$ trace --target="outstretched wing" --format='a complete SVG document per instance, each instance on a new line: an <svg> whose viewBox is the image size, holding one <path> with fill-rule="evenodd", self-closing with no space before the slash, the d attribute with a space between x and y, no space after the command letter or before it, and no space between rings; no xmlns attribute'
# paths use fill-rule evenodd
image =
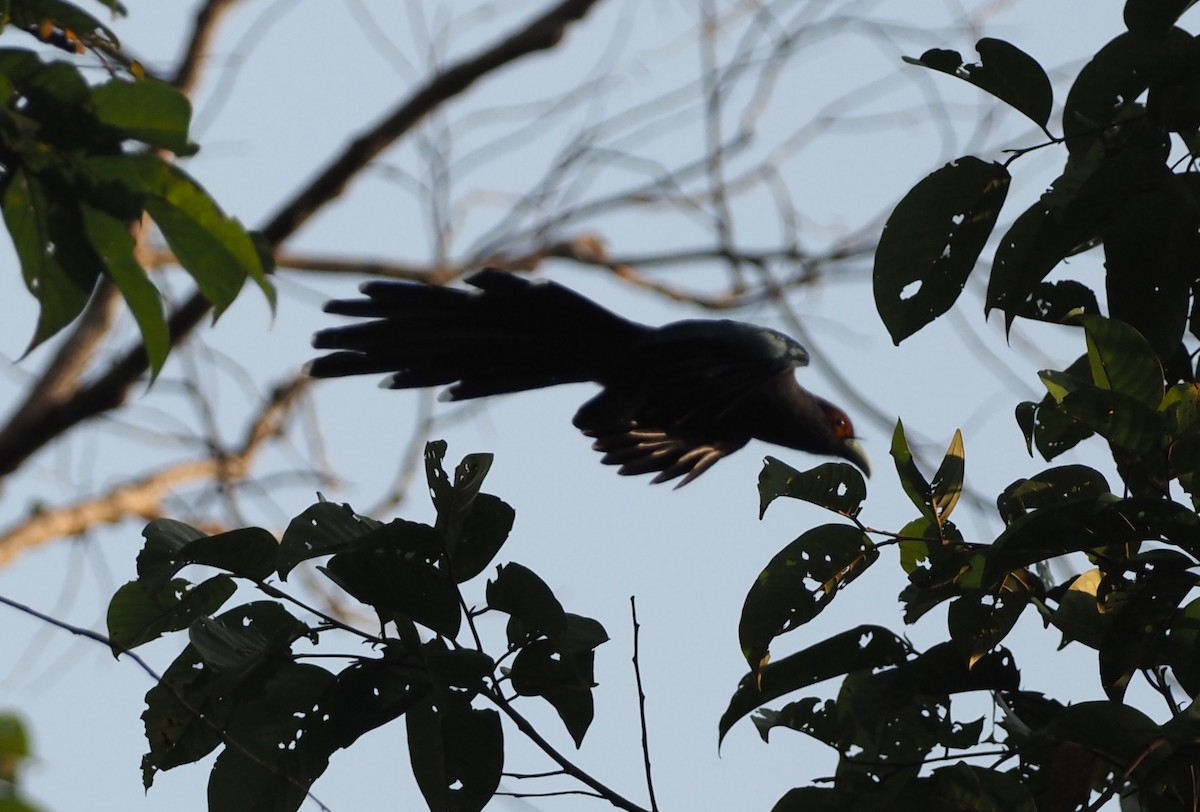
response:
<svg viewBox="0 0 1200 812"><path fill-rule="evenodd" d="M602 382L606 389L579 409L573 422L584 434L594 438L593 448L604 454L603 463L620 466L620 474L633 475L657 472L654 483L682 478L677 487L689 483L724 457L743 447L753 435L756 416L754 402L760 401L765 389L777 385L778 376L792 376L794 369L809 360L802 346L780 334L732 322L703 321L668 324L636 344L614 380Z"/></svg>
<svg viewBox="0 0 1200 812"><path fill-rule="evenodd" d="M682 477L676 488L687 484L713 466L717 461L742 447L746 442L708 441L672 434L662 429L638 427L636 421L631 421L622 429L611 429L600 433L584 429L584 433L594 438L593 449L603 453L602 463L620 466L619 473L623 475L637 475L658 472L651 482L656 484Z"/></svg>

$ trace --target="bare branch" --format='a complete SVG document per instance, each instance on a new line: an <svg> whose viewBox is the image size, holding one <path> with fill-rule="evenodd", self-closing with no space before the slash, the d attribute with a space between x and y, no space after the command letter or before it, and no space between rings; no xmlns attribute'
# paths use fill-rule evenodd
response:
<svg viewBox="0 0 1200 812"><path fill-rule="evenodd" d="M278 386L251 425L240 447L233 452L169 466L135 480L121 484L101 496L58 508L40 509L28 518L0 534L0 566L8 565L21 553L46 542L77 535L97 525L114 523L133 516L149 519L162 515L162 501L173 488L183 483L210 480L233 482L245 477L258 453L269 440L280 435L286 419L309 382L307 378L297 377Z"/></svg>
<svg viewBox="0 0 1200 812"><path fill-rule="evenodd" d="M239 0L207 0L196 13L183 55L174 74L168 81L186 95L191 95L199 78L203 61L208 52L211 41L222 18Z"/></svg>

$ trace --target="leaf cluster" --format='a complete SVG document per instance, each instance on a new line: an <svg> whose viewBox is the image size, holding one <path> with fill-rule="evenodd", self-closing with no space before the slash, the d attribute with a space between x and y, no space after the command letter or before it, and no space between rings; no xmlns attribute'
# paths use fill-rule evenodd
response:
<svg viewBox="0 0 1200 812"><path fill-rule="evenodd" d="M245 528L211 536L174 520L157 520L146 526L136 579L121 587L110 602L107 625L115 653L122 653L169 633L186 631L187 644L146 696L145 725L149 750L141 764L147 789L158 772L194 762L221 747L209 781L209 808L227 810L293 810L299 808L334 753L376 728L404 716L413 772L431 810L480 810L496 793L505 759L501 712L517 718L511 702L517 697L541 697L553 707L577 746L593 720L593 650L609 638L598 621L565 611L550 589L534 572L514 562L498 566L485 586L486 606L470 609L461 588L487 570L510 533L515 513L503 501L480 490L491 461L490 455L468 455L450 478L442 466L446 445L436 441L426 447L426 468L438 518L433 526L399 519L385 524L357 514L348 506L319 501L294 519L279 541L261 528ZM307 607L269 581L285 581L298 565L324 558L317 570L379 617L378 631L368 631ZM508 617L500 650L485 650L477 619L492 611ZM268 597L227 608L240 583L257 588ZM183 569L198 566L219 570L198 583L179 576ZM326 646L349 641L370 648L329 655ZM336 672L316 663L332 656L347 664Z"/></svg>
<svg viewBox="0 0 1200 812"><path fill-rule="evenodd" d="M19 259L25 284L41 306L30 349L56 334L82 311L100 279L108 279L119 288L142 333L151 371L156 374L166 359L172 341L160 294L137 255L132 229L147 216L159 229L179 264L191 275L218 315L232 302L249 276L273 302L274 292L267 278L269 256L236 220L226 215L199 184L165 156L189 156L198 149L188 138L191 104L176 88L149 76L135 63L120 71L106 64L112 74L107 81L91 84L74 61L46 60L30 49L0 48L0 207ZM115 35L90 15L64 0L12 1L0 17L0 29L12 25L72 53L90 48L100 54L114 52L118 45ZM119 3L105 2L116 13Z"/></svg>
<svg viewBox="0 0 1200 812"><path fill-rule="evenodd" d="M802 732L838 752L836 775L785 794L775 811L826 809L1097 809L1118 794L1141 810L1192 810L1199 801L1200 749L1196 571L1200 564L1200 445L1200 396L1194 350L1200 334L1200 214L1195 157L1200 140L1200 44L1175 23L1190 4L1129 1L1124 11L1128 30L1103 47L1076 77L1062 108L1060 136L1050 131L1054 102L1048 75L1034 58L1000 39L981 39L977 64L942 49L906 61L970 82L1034 122L1049 141L1012 152L1004 164L966 155L919 181L894 209L878 246L874 277L877 310L897 344L952 307L992 237L1008 193L1013 162L1034 148L1065 147L1064 171L1039 200L1017 216L997 245L988 280L986 309L1003 311L1007 328L1019 317L1078 328L1084 353L1065 369L1040 372L1046 396L1015 408L1027 450L1049 461L1084 442L1105 443L1120 484L1088 465L1057 465L1011 483L995 500L1001 528L994 538L968 540L951 519L966 477L964 442L958 432L931 479L916 464L899 420L891 443L895 469L917 516L896 532L873 530L859 520L866 488L852 470L827 465L803 474L769 458L759 481L763 511L779 496L813 502L850 520L809 529L772 559L747 594L739 631L748 667L719 726L720 736L762 704L840 677L835 697L806 696L752 716L763 739L777 727ZM922 651L883 626L859 626L772 661L770 651L780 636L810 621L869 568L876 565L890 547L908 582L900 595L907 625L944 606L946 640ZM1003 645L1023 615L1037 618L1062 641L1095 651L1094 684L1106 698L1069 705L1024 687L1015 653ZM1066 259L1090 250L1104 251L1104 298L1079 279L1047 280ZM1139 677L1164 701L1165 720L1157 720L1127 701L1128 686ZM958 718L951 699L967 692L992 700L995 718ZM1063 558L1084 564L1079 574L1059 575Z"/></svg>

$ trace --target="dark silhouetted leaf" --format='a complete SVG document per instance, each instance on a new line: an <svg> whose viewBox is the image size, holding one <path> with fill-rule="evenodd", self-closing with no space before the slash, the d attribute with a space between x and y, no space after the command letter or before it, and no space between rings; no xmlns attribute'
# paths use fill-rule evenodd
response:
<svg viewBox="0 0 1200 812"><path fill-rule="evenodd" d="M1173 26L1185 10L1194 4L1196 0L1126 0L1123 16L1126 26L1130 32L1148 38L1161 37Z"/></svg>
<svg viewBox="0 0 1200 812"><path fill-rule="evenodd" d="M134 648L168 633L185 628L198 618L209 616L218 610L236 592L236 585L229 576L218 575L194 586L184 579L177 579L151 584L135 581L125 584L114 595L109 604L107 616L108 635L113 644L114 654Z"/></svg>
<svg viewBox="0 0 1200 812"><path fill-rule="evenodd" d="M809 622L830 603L838 590L855 579L878 559L878 553L868 536L854 526L829 524L807 531L773 557L747 594L739 623L739 640L743 655L752 669L759 668L765 661L771 642L778 636Z"/></svg>
<svg viewBox="0 0 1200 812"><path fill-rule="evenodd" d="M382 525L375 520L357 514L347 505L323 501L311 506L290 522L280 542L278 571L281 579L286 580L288 575L297 564L309 559L348 550L363 536Z"/></svg>
<svg viewBox="0 0 1200 812"><path fill-rule="evenodd" d="M948 310L960 294L996 222L1008 190L1011 176L1003 166L967 156L947 165L917 183L894 209L879 240L874 269L874 291L877 310L896 345Z"/></svg>
<svg viewBox="0 0 1200 812"><path fill-rule="evenodd" d="M489 580L486 589L486 599L489 607L506 613L520 620L526 627L535 629L553 640L561 639L568 627L562 606L546 583L531 570L519 564L510 563L498 567L495 580Z"/></svg>
<svg viewBox="0 0 1200 812"><path fill-rule="evenodd" d="M430 810L438 812L479 812L491 799L499 784L504 759L503 734L497 711L471 708L468 704L450 701L436 705L429 703L418 704L406 714L410 760L414 775Z"/></svg>
<svg viewBox="0 0 1200 812"><path fill-rule="evenodd" d="M448 551L453 575L457 583L463 583L478 575L489 566L511 531L515 517L515 511L506 503L492 494L480 493L473 500L461 526L456 544Z"/></svg>
<svg viewBox="0 0 1200 812"><path fill-rule="evenodd" d="M981 64L966 64L957 52L942 50L927 51L920 59L904 58L906 62L931 68L964 80L990 93L1028 117L1044 129L1049 119L1053 104L1052 88L1048 77L1038 62L1020 49L1003 40L984 38L977 43L976 48L981 58Z"/></svg>
<svg viewBox="0 0 1200 812"><path fill-rule="evenodd" d="M1032 598L1040 591L1040 585L1032 575L1025 571L1018 570L1009 574L996 589L989 593L972 593L963 595L950 604L948 615L948 627L952 641L970 669L985 655L993 650L1009 633Z"/></svg>
<svg viewBox="0 0 1200 812"><path fill-rule="evenodd" d="M1103 232L1108 300L1111 316L1130 325L1137 330L1166 366L1179 351L1186 329L1189 310L1189 287L1200 271L1200 238L1197 231L1200 221L1195 200L1177 191L1172 183L1168 188L1129 197L1123 207L1107 222ZM1147 367L1139 351L1134 362ZM1161 394L1161 370L1158 390Z"/></svg>
<svg viewBox="0 0 1200 812"><path fill-rule="evenodd" d="M229 725L229 737L236 745L227 745L214 764L209 780L208 797L209 808L241 812L294 812L305 802L309 787L327 769L329 757L338 747L318 704L334 682L334 675L316 666L292 663L275 674L262 694L240 704Z"/></svg>
<svg viewBox="0 0 1200 812"><path fill-rule="evenodd" d="M521 649L513 663L511 672L512 688L522 695L542 697L554 707L575 743L579 747L594 717L594 705L592 690L594 685L593 664L594 655L590 650L560 654L554 644L547 640L538 640Z"/></svg>
<svg viewBox="0 0 1200 812"><path fill-rule="evenodd" d="M1054 504L1078 500L1093 501L1111 493L1107 480L1097 470L1081 465L1069 465L1048 469L1029 479L1020 479L1009 485L997 499L997 510L1006 524L1033 510Z"/></svg>
<svg viewBox="0 0 1200 812"><path fill-rule="evenodd" d="M838 634L796 653L751 672L743 677L719 723L719 740L723 739L734 723L758 707L788 693L836 677L864 669L871 669L903 662L908 654L908 645L889 630L876 626L860 626L855 629Z"/></svg>
<svg viewBox="0 0 1200 812"><path fill-rule="evenodd" d="M452 638L457 635L463 618L457 589L448 575L427 562L410 555L402 547L389 548L371 547L338 553L321 569L339 586L357 599L374 608L384 622L399 614L438 633ZM374 532L382 533L390 529L389 525Z"/></svg>
<svg viewBox="0 0 1200 812"><path fill-rule="evenodd" d="M1133 36L1127 33L1120 35L1105 45L1079 73L1066 98L1063 114L1063 127L1067 146L1072 156L1081 157L1100 141L1103 131L1113 123L1128 115L1128 109L1149 86L1149 80L1144 63L1145 47Z"/></svg>
<svg viewBox="0 0 1200 812"><path fill-rule="evenodd" d="M760 501L760 520L771 502L780 497L795 498L815 504L844 515L855 516L859 512L861 503L866 498L866 484L861 472L852 466L842 463L824 463L808 471L801 472L767 455L758 482Z"/></svg>

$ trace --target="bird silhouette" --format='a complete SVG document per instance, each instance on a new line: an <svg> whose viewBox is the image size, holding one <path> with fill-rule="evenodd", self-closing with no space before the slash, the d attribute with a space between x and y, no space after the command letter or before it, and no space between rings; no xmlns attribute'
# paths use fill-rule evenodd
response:
<svg viewBox="0 0 1200 812"><path fill-rule="evenodd" d="M800 343L778 331L731 320L686 320L655 327L628 320L561 285L488 268L465 278L470 288L439 287L410 282L372 281L361 286L362 298L329 301L325 312L371 320L317 331L312 346L335 351L309 362L307 373L319 378L391 372L382 385L394 390L449 385L440 399L456 401L589 380L603 388L575 414L574 425L594 440L593 447L623 475L656 473L654 484L680 478L679 488L754 439L801 451L845 458L869 476L869 462L844 411L799 386L793 372L810 360Z"/></svg>

